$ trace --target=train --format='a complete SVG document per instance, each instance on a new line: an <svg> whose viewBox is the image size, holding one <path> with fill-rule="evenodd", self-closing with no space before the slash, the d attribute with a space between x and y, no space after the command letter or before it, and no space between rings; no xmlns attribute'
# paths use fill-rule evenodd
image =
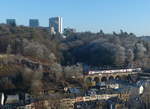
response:
<svg viewBox="0 0 150 109"><path fill-rule="evenodd" d="M90 71L89 70L88 75L97 74L105 74L103 73L108 74L115 73L119 73L132 72L141 72L143 70L140 68L136 68L132 69L124 69L110 70L106 70L94 71Z"/></svg>

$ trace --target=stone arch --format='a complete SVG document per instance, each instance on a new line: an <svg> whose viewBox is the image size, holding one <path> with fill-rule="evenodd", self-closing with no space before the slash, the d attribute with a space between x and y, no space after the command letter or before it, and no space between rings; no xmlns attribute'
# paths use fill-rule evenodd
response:
<svg viewBox="0 0 150 109"><path fill-rule="evenodd" d="M101 82L106 82L107 81L107 77L102 77L101 80Z"/></svg>
<svg viewBox="0 0 150 109"><path fill-rule="evenodd" d="M87 77L86 79L86 83L91 83L92 82L92 78L91 77Z"/></svg>
<svg viewBox="0 0 150 109"><path fill-rule="evenodd" d="M115 78L117 80L121 80L121 78L118 74Z"/></svg>
<svg viewBox="0 0 150 109"><path fill-rule="evenodd" d="M109 81L114 80L114 77L112 76L111 75L108 79Z"/></svg>
<svg viewBox="0 0 150 109"><path fill-rule="evenodd" d="M99 83L100 81L99 77L95 77L94 79L95 83Z"/></svg>

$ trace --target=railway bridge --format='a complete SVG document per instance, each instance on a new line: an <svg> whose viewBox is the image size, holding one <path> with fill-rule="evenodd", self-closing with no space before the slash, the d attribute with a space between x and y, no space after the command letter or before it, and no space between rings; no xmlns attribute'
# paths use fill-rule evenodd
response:
<svg viewBox="0 0 150 109"><path fill-rule="evenodd" d="M98 83L101 82L105 82L111 80L131 80L132 75L133 76L135 77L141 72L141 68L138 68L134 69L127 69L111 70L95 71L89 71L87 75L84 75L84 82L89 83L94 82Z"/></svg>

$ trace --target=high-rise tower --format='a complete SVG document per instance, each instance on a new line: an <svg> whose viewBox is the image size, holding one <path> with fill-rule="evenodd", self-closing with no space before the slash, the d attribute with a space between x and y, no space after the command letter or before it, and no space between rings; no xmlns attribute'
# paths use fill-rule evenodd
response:
<svg viewBox="0 0 150 109"><path fill-rule="evenodd" d="M53 17L49 19L49 26L50 28L54 28L55 32L57 33L61 33L62 35L63 31L62 28L62 24L63 20L62 22L62 17Z"/></svg>

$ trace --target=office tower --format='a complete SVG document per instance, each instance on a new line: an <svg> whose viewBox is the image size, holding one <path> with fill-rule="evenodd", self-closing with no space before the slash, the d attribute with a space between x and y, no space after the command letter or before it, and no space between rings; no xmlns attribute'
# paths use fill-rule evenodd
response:
<svg viewBox="0 0 150 109"><path fill-rule="evenodd" d="M6 22L8 25L16 26L16 20L14 19L7 19Z"/></svg>
<svg viewBox="0 0 150 109"><path fill-rule="evenodd" d="M49 19L49 27L52 28L53 27L56 33L61 33L62 35L62 18L60 17L53 17Z"/></svg>
<svg viewBox="0 0 150 109"><path fill-rule="evenodd" d="M30 19L29 22L29 26L32 27L39 27L39 20L37 19Z"/></svg>

